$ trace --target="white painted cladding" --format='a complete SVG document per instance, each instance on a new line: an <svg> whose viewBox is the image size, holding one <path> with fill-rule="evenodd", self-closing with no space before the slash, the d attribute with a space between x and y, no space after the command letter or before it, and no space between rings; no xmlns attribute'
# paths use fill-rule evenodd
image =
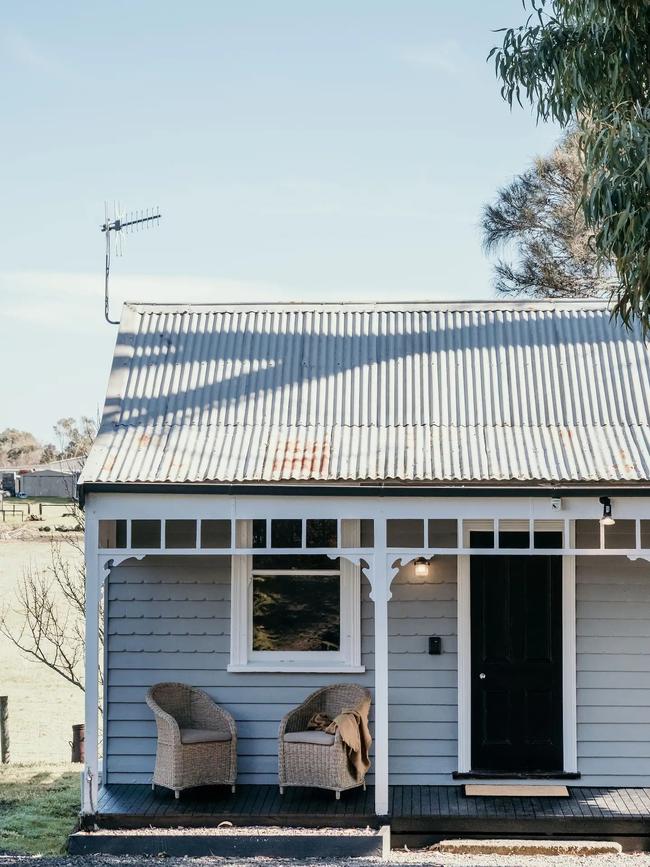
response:
<svg viewBox="0 0 650 867"><path fill-rule="evenodd" d="M598 302L493 302L475 303L328 305L126 305L122 318L101 430L85 467L81 482L432 481L629 481L650 479L650 352L638 331L628 331L611 321L606 305Z"/></svg>
<svg viewBox="0 0 650 867"><path fill-rule="evenodd" d="M227 674L229 651L230 568L228 557L158 557L125 563L113 570L108 582L107 782L149 782L155 753L155 725L143 697L148 686L162 679L176 679L204 687L235 715L240 733L240 782L277 782L277 727L283 714L318 686L332 681L332 674ZM578 765L584 785L646 786L650 775L650 754L647 734L650 723L650 653L647 624L650 617L650 567L643 561L632 563L623 557L577 558ZM449 784L457 761L457 714L456 565L454 557L437 557L430 580L416 579L411 568L403 569L394 581L389 606L389 782L396 784ZM373 688L374 673L372 605L365 580L362 584L362 659L367 672L349 678ZM427 636L441 634L444 654L436 658L427 655Z"/></svg>

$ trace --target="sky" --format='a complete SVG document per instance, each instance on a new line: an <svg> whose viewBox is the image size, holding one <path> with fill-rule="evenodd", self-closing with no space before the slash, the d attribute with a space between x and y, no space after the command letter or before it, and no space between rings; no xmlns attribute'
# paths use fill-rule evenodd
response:
<svg viewBox="0 0 650 867"><path fill-rule="evenodd" d="M499 37L494 29L523 23L521 0L245 0L205 0L92 3L5 2L0 22L0 360L0 429L16 426L49 441L57 418L98 414L103 402L116 329L103 320L104 202L119 203L124 211L160 207L159 227L123 238L122 257L112 259L111 313L118 316L123 299L153 301L403 300L492 298L491 264L481 249L480 211L499 188L557 142L559 129L537 124L529 109L509 111L486 56Z"/></svg>

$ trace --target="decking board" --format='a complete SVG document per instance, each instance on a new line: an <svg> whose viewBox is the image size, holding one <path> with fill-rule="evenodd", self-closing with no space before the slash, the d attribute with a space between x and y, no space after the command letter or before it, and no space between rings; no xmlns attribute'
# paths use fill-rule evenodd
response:
<svg viewBox="0 0 650 867"><path fill-rule="evenodd" d="M390 824L394 835L482 835L495 833L517 835L546 834L553 835L632 836L650 839L650 788L637 789L571 788L571 798L503 797L465 797L461 786L392 786L390 792L388 818L374 815L374 792L370 786L365 793L361 788L344 792L338 802L332 792L288 788L282 797L276 785L239 785L234 795L225 787L185 791L177 801L169 790L158 789L154 793L148 786L119 784L100 790L97 821L100 827L184 826L191 827L213 827L225 820L241 825L259 825L357 827Z"/></svg>

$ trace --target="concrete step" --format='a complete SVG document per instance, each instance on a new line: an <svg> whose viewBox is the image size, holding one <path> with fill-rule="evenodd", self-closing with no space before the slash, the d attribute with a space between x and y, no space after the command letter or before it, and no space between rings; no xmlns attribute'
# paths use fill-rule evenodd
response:
<svg viewBox="0 0 650 867"><path fill-rule="evenodd" d="M476 855L489 855L548 856L552 855L579 856L618 854L623 850L620 843L605 841L573 840L555 840L545 839L541 840L525 839L510 840L506 839L455 839L442 841L434 847L434 851L447 854Z"/></svg>
<svg viewBox="0 0 650 867"><path fill-rule="evenodd" d="M223 857L252 857L261 856L269 858L300 859L310 858L341 859L360 857L386 858L390 851L390 828L385 826L377 830L281 828L273 829L256 827L231 829L172 829L165 831L158 829L125 831L115 830L79 831L68 837L68 852L72 855L102 854L106 855L198 857L212 856Z"/></svg>

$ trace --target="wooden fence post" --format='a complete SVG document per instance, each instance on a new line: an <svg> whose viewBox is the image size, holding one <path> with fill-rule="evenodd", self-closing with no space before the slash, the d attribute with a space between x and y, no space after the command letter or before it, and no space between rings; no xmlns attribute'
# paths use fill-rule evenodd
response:
<svg viewBox="0 0 650 867"><path fill-rule="evenodd" d="M8 696L0 696L0 763L4 764L9 763L10 757L9 724L8 726Z"/></svg>

